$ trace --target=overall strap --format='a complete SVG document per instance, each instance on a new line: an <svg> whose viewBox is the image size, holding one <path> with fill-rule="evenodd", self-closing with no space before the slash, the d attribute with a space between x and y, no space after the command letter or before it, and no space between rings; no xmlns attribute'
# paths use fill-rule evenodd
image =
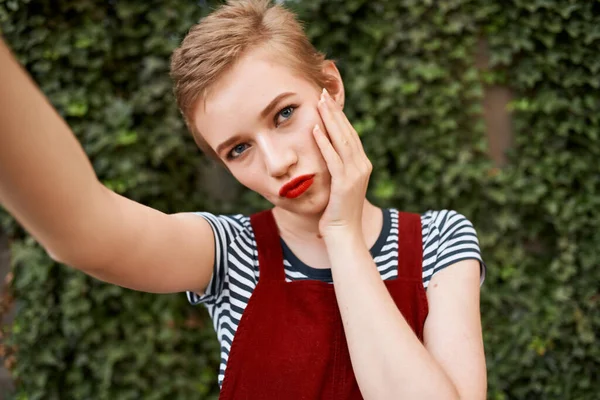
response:
<svg viewBox="0 0 600 400"><path fill-rule="evenodd" d="M398 211L398 218L399 223L398 232L398 277L422 280L422 270L423 256L422 237L421 216L418 214Z"/></svg>
<svg viewBox="0 0 600 400"><path fill-rule="evenodd" d="M250 219L256 241L259 263L259 270L260 274L259 281L278 281L285 282L285 275L283 261L283 256L278 229L271 209L251 215Z"/></svg>

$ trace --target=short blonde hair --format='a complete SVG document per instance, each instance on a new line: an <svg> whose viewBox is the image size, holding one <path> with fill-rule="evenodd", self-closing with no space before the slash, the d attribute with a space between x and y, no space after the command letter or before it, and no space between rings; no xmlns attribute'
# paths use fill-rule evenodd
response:
<svg viewBox="0 0 600 400"><path fill-rule="evenodd" d="M199 101L206 98L212 85L225 73L248 51L260 47L267 48L278 60L319 87L331 88L332 78L323 72L325 56L314 48L308 39L300 23L294 14L280 5L274 5L268 0L230 0L192 27L178 48L173 52L171 62L171 76L174 81L174 91L177 102L187 125L198 145L206 154L219 161L219 158L202 137L201 133L197 132L192 113Z"/></svg>

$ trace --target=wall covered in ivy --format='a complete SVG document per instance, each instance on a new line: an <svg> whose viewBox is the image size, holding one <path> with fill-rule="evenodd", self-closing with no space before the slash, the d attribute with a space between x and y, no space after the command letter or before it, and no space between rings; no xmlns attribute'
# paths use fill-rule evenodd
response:
<svg viewBox="0 0 600 400"><path fill-rule="evenodd" d="M600 326L600 167L600 2L567 0L344 0L287 1L299 13L314 44L336 60L346 83L346 112L358 131L374 166L368 196L377 204L411 211L450 208L467 215L477 229L488 274L482 289L482 315L487 358L490 399L595 399L599 390L600 347L597 343ZM0 27L2 35L79 138L103 183L113 190L165 212L208 210L215 213L250 212L266 206L265 202L248 192L201 156L175 107L168 75L169 56L192 24L209 11L206 1L156 1L0 0ZM14 278L11 285L17 314L13 325L4 329L6 362L16 381L15 399L217 399L218 347L205 310L188 306L183 295L153 295L134 292L100 282L55 263L3 212L2 227L11 237ZM510 89L513 101L508 105L514 138L505 166L499 167L490 160L482 107L485 90L493 85ZM488 44L488 67L476 67L475 52L482 40Z"/></svg>

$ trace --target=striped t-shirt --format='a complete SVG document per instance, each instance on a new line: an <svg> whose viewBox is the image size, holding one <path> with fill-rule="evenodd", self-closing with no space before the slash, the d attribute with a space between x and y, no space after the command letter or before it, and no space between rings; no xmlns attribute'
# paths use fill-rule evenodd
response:
<svg viewBox="0 0 600 400"><path fill-rule="evenodd" d="M220 345L221 358L218 383L222 385L232 342L244 311L259 278L257 247L249 215L216 215L204 212L199 214L207 220L213 229L215 240L215 258L213 276L204 294L200 296L192 292L187 293L188 300L193 304L203 303L207 308L214 325ZM485 268L481 256L476 232L471 222L462 215L454 211L443 210L441 211L428 211L421 215L423 246L423 284L426 289L435 273L456 262L468 259L480 260L482 283L485 275ZM393 279L397 277L398 256L398 211L394 209L383 209L383 225L380 235L370 251L383 280ZM311 279L332 283L331 270L313 268L305 264L294 255L282 239L281 242L283 253L286 282Z"/></svg>

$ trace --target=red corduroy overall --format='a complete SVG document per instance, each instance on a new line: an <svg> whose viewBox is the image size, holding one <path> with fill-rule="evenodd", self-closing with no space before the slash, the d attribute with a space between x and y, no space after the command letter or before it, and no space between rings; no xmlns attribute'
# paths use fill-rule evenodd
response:
<svg viewBox="0 0 600 400"><path fill-rule="evenodd" d="M353 370L333 284L312 280L285 282L282 250L277 227L271 209L251 216L251 222L257 243L260 277L241 319L231 349L220 397L224 400L318 400L322 399L357 400L362 398ZM423 325L428 312L427 301L422 281L422 237L420 215L399 212L399 227L398 279L386 280L385 284L399 309L420 340L423 336Z"/></svg>

